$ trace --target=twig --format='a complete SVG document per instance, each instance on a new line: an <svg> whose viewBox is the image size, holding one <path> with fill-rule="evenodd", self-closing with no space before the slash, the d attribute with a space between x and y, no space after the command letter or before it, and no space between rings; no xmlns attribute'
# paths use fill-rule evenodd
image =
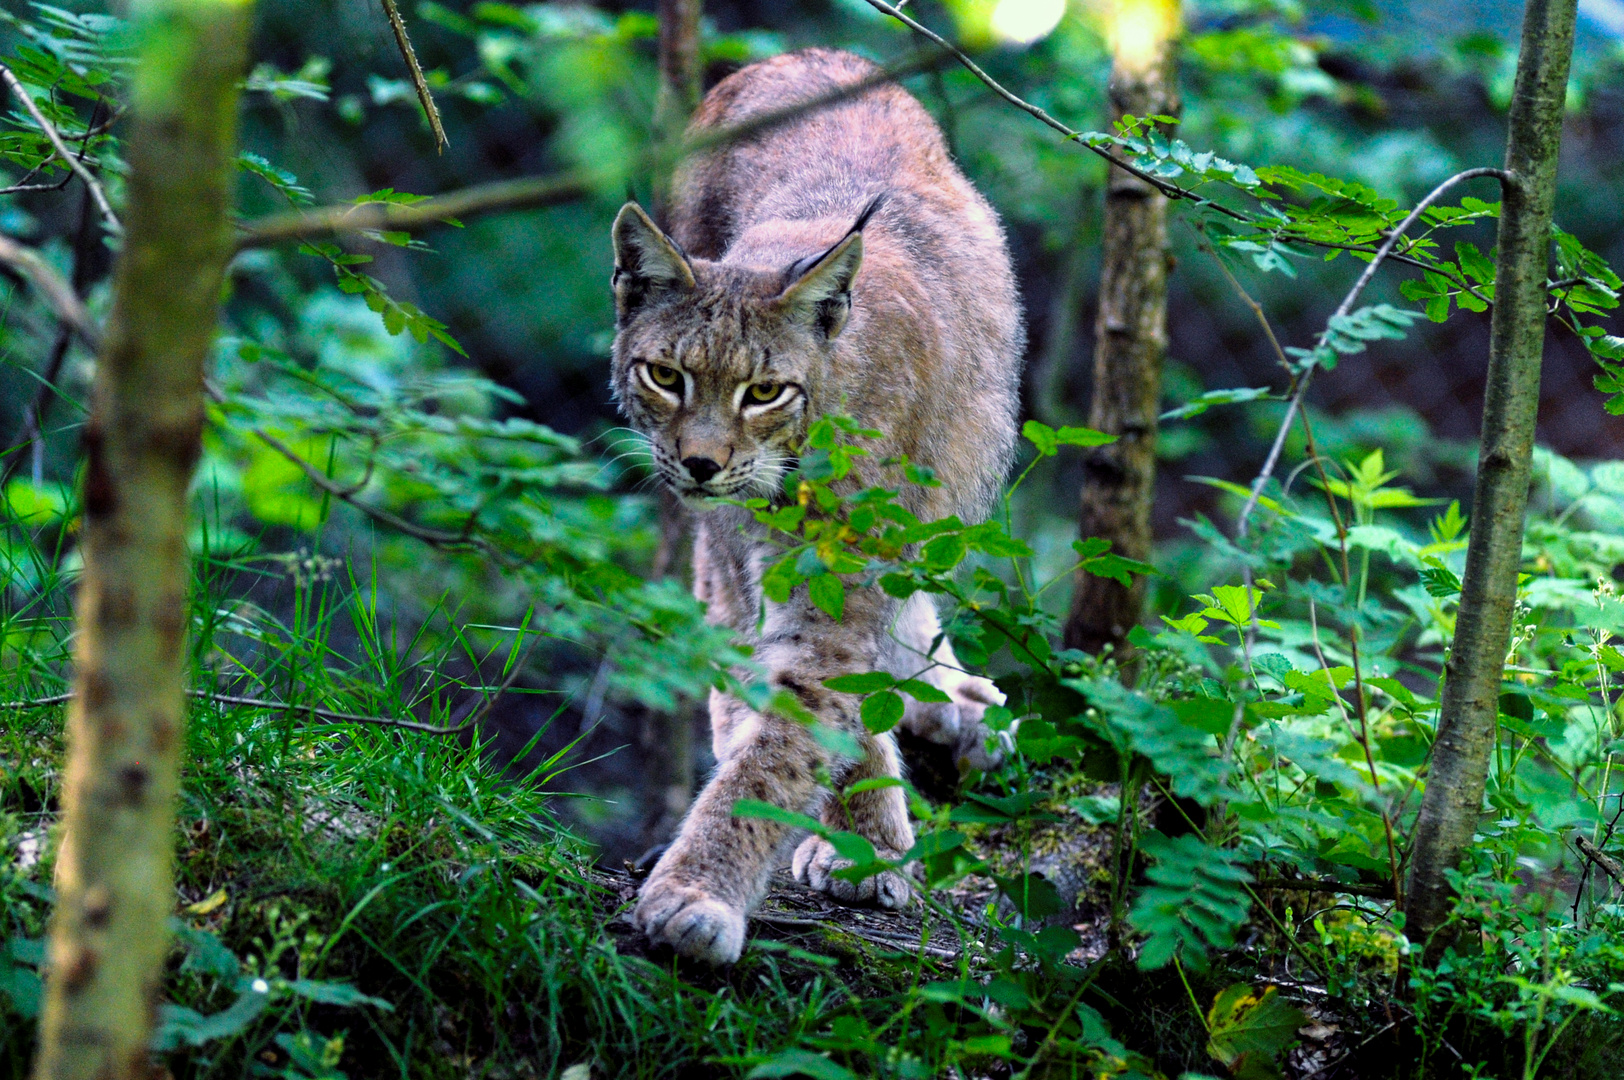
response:
<svg viewBox="0 0 1624 1080"><path fill-rule="evenodd" d="M558 177L528 177L474 186L411 205L390 203L345 204L273 215L242 225L245 233L237 242L238 251L327 235L382 230L411 231L478 214L555 206L583 198L618 176L621 170L575 170ZM932 51L886 67L869 78L724 128L711 129L672 145L655 146L640 156L633 168L666 168L686 156L723 146L855 97L903 77L933 69L945 59L944 54Z"/></svg>
<svg viewBox="0 0 1624 1080"><path fill-rule="evenodd" d="M71 700L75 695L71 692L46 697L13 701L0 701L0 709L17 711L51 706L64 703Z"/></svg>
<svg viewBox="0 0 1624 1080"><path fill-rule="evenodd" d="M1312 878L1308 879L1265 878L1255 881L1255 887L1291 891L1335 893L1368 897L1392 901L1395 893L1389 884L1345 883L1329 879Z"/></svg>
<svg viewBox="0 0 1624 1080"><path fill-rule="evenodd" d="M1333 322L1347 315L1380 266L1392 253L1394 246L1425 210L1456 184L1475 177L1492 176L1505 183L1508 176L1502 168L1480 167L1460 172L1442 182L1425 197L1388 236L1329 320L1316 345L1323 346L1330 336ZM1246 537L1250 517L1268 480L1272 477L1288 433L1312 379L1313 367L1297 378L1297 384L1288 402L1288 408L1262 468L1253 483L1250 494L1237 520L1237 536Z"/></svg>
<svg viewBox="0 0 1624 1080"><path fill-rule="evenodd" d="M0 486L8 481L20 465L25 450L31 458L33 479L36 486L43 482L44 452L44 422L54 397L61 394L56 385L75 333L71 326L59 320L58 332L32 400L23 417L14 442L17 448L13 456L0 465ZM88 188L82 193L78 225L74 243L74 263L70 284L75 296L84 296L89 279L89 248L93 240L94 203Z"/></svg>
<svg viewBox="0 0 1624 1080"><path fill-rule="evenodd" d="M1604 852L1587 837L1580 833L1576 833L1573 838L1573 842L1582 855L1599 867L1618 883L1624 886L1624 863Z"/></svg>
<svg viewBox="0 0 1624 1080"><path fill-rule="evenodd" d="M380 0L388 19L400 52L406 64L419 101L424 110L437 143L437 152L441 152L450 145L443 127L440 114L407 33L404 21L394 0Z"/></svg>
<svg viewBox="0 0 1624 1080"><path fill-rule="evenodd" d="M7 236L0 235L0 262L10 267L31 283L64 324L69 325L91 349L99 351L101 339L99 330L73 289L35 250L19 243Z"/></svg>
<svg viewBox="0 0 1624 1080"><path fill-rule="evenodd" d="M247 232L237 240L238 251L328 235L378 230L411 231L482 213L551 207L583 198L593 189L586 172L572 172L560 177L529 177L477 185L411 205L396 203L345 204L271 215L242 226Z"/></svg>
<svg viewBox="0 0 1624 1080"><path fill-rule="evenodd" d="M438 726L392 718L349 713L312 705L289 703L204 690L192 689L186 691L187 696L216 703L287 712L303 713L325 721L357 723L400 728L427 734L440 735L456 734L472 728L488 713L502 693L511 686L523 665L515 665L513 672L495 690L478 709L456 725ZM0 702L0 709L21 710L62 704L73 699L76 694L69 692L42 698Z"/></svg>
<svg viewBox="0 0 1624 1080"><path fill-rule="evenodd" d="M9 67L0 62L0 80L4 81L50 141L56 153L71 170L80 177L90 191L110 231L121 236L124 232L122 224L112 209L100 184L84 164L73 155L52 123L46 118L21 82Z"/></svg>
<svg viewBox="0 0 1624 1080"><path fill-rule="evenodd" d="M956 960L961 956L958 951L939 946L927 944L921 945L901 937L869 931L865 928L833 920L810 919L755 912L750 915L751 919L772 926L791 929L835 929L880 947L895 950L903 945L941 959Z"/></svg>
<svg viewBox="0 0 1624 1080"><path fill-rule="evenodd" d="M359 500L355 486L338 484L326 476L324 472L300 456L277 437L257 427L250 432L272 449L300 468L311 482L324 492L397 531L443 549L476 549L510 565L511 561L506 554L480 537L467 533L454 533L421 526L387 510Z"/></svg>
<svg viewBox="0 0 1624 1080"><path fill-rule="evenodd" d="M1151 185L1168 198L1201 202L1232 218L1251 224L1252 220L1244 214L1205 198L1193 191L1155 176L1133 165L1102 148L1089 143L1085 133L1072 129L1039 107L1017 96L997 81L952 43L883 0L865 0L869 5L897 20L934 43L955 59L998 96L1094 154Z"/></svg>

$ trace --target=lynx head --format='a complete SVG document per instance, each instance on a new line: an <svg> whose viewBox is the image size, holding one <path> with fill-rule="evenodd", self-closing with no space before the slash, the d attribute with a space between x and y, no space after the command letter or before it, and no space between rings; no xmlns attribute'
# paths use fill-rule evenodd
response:
<svg viewBox="0 0 1624 1080"><path fill-rule="evenodd" d="M851 311L851 288L862 261L862 228L879 204L875 200L840 241L823 251L776 266L748 267L689 258L635 203L626 203L613 225L617 332L612 363L612 388L623 412L648 441L660 478L683 499L773 497L800 446L808 421L827 405L822 392L832 348Z"/></svg>

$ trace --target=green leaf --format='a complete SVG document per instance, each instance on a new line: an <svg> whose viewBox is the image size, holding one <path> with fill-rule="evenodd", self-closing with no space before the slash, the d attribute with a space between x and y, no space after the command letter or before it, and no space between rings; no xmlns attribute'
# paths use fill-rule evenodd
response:
<svg viewBox="0 0 1624 1080"><path fill-rule="evenodd" d="M897 683L893 675L881 672L868 672L836 676L823 681L824 687L843 693L870 694L877 691L889 689Z"/></svg>
<svg viewBox="0 0 1624 1080"><path fill-rule="evenodd" d="M1057 435L1053 428L1034 420L1029 420L1023 425L1022 432L1023 436L1034 445L1042 456L1052 456L1057 453Z"/></svg>
<svg viewBox="0 0 1624 1080"><path fill-rule="evenodd" d="M814 605L834 619L839 622L843 615L845 596L844 586L838 577L833 574L825 573L812 578L808 582L809 595Z"/></svg>
<svg viewBox="0 0 1624 1080"><path fill-rule="evenodd" d="M1137 964L1148 971L1169 964L1176 956L1193 969L1204 970L1209 950L1233 948L1236 932L1250 911L1251 898L1244 885L1251 880L1233 852L1208 846L1197 836L1185 836L1170 840L1154 832L1145 834L1142 847L1155 862L1146 872L1153 884L1143 888L1128 916L1130 924L1147 937Z"/></svg>
<svg viewBox="0 0 1624 1080"><path fill-rule="evenodd" d="M929 569L939 571L950 570L963 560L967 552L967 545L961 533L950 533L935 538L927 542L921 550L921 559Z"/></svg>
<svg viewBox="0 0 1624 1080"><path fill-rule="evenodd" d="M817 820L805 814L783 808L763 801L751 799L741 799L734 802L731 815L737 817L757 818L774 821L797 828L807 829L821 833L824 829Z"/></svg>
<svg viewBox="0 0 1624 1080"><path fill-rule="evenodd" d="M917 679L910 678L901 680L896 683L896 688L912 697L918 701L926 703L947 703L952 700L950 696L939 688Z"/></svg>
<svg viewBox="0 0 1624 1080"><path fill-rule="evenodd" d="M1091 428L1064 426L1054 432L1057 444L1084 447L1093 447L1110 444L1118 441L1118 436L1108 434Z"/></svg>
<svg viewBox="0 0 1624 1080"><path fill-rule="evenodd" d="M1235 984L1217 994L1206 1018L1210 1038L1207 1051L1235 1074L1256 1077L1279 1076L1275 1060L1298 1041L1297 1031L1307 1020L1302 1010L1281 998L1273 986L1266 987L1260 994L1244 984Z"/></svg>
<svg viewBox="0 0 1624 1080"><path fill-rule="evenodd" d="M150 1048L158 1052L168 1052L185 1046L198 1047L242 1033L262 1013L270 1001L269 984L263 979L246 979L240 980L238 996L231 1006L221 1012L205 1015L189 1008L166 1003L159 1007L159 1023L150 1040Z"/></svg>
<svg viewBox="0 0 1624 1080"><path fill-rule="evenodd" d="M1179 407L1162 414L1159 419L1163 421L1195 417L1202 414L1213 406L1246 402L1270 397L1272 392L1268 387L1240 388L1209 391Z"/></svg>
<svg viewBox="0 0 1624 1080"><path fill-rule="evenodd" d="M906 707L902 697L893 691L888 690L872 694L863 700L860 711L861 720L866 728L874 734L880 734L891 730L901 721Z"/></svg>
<svg viewBox="0 0 1624 1080"><path fill-rule="evenodd" d="M1027 921L1036 920L1059 914L1065 909L1056 886L1043 875L1035 873L1028 873L1012 877L993 876L999 889L1010 899L1017 912Z"/></svg>
<svg viewBox="0 0 1624 1080"><path fill-rule="evenodd" d="M774 1078L805 1076L817 1080L857 1080L856 1074L834 1062L827 1056L796 1048L781 1051L767 1060L756 1065L746 1076L746 1080L770 1080Z"/></svg>
<svg viewBox="0 0 1624 1080"><path fill-rule="evenodd" d="M300 979L287 984L289 990L296 995L318 1003L350 1008L368 1005L386 1012L392 1012L394 1007L389 1002L366 994L346 983Z"/></svg>

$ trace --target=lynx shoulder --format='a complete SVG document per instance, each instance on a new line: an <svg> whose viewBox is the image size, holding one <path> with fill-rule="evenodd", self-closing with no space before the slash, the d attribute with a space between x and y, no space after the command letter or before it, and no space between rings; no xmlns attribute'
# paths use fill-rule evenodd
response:
<svg viewBox="0 0 1624 1080"><path fill-rule="evenodd" d="M646 436L661 480L699 513L694 586L713 618L752 642L773 683L793 693L821 719L851 731L863 750L856 760L833 759L803 726L713 694L711 716L718 768L642 891L635 918L650 935L691 955L722 963L738 957L747 911L759 898L787 830L774 822L731 816L738 798L762 799L861 833L894 858L912 847L912 830L899 788L881 788L838 803L815 780L822 765L840 783L901 772L894 743L861 727L855 698L823 688L834 675L879 669L930 680L949 693L947 705L910 705L904 724L985 764L984 708L1002 699L990 683L965 673L940 637L935 611L922 595L900 605L877 589L853 589L838 623L798 594L782 605L763 600L757 578L768 550L748 515L713 500L778 496L811 420L839 412L884 435L868 462L900 454L933 470L941 485L906 492L920 518L983 516L996 495L1013 450L1023 327L1013 274L997 215L952 163L938 127L918 103L866 61L842 52L809 49L744 68L713 88L691 125L701 133L757 122L752 132L693 159L677 174L666 232L630 203L614 224L616 328L611 387L629 421ZM905 876L889 872L856 884L833 876L840 863L826 843L811 836L793 854L796 877L841 899L899 905L911 894Z"/></svg>

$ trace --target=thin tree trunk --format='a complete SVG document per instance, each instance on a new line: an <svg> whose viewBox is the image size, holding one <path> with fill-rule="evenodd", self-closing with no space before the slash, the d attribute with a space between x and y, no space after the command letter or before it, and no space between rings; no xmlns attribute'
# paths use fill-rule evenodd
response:
<svg viewBox="0 0 1624 1080"><path fill-rule="evenodd" d="M1412 852L1406 902L1407 934L1413 941L1426 941L1429 961L1447 944L1434 935L1448 917L1453 897L1444 872L1459 865L1469 847L1480 816L1513 612L1531 467L1546 316L1545 299L1556 169L1575 21L1576 0L1528 0L1509 125L1504 193L1499 225L1497 270L1486 394L1469 544L1456 629L1446 668L1439 723Z"/></svg>
<svg viewBox="0 0 1624 1080"><path fill-rule="evenodd" d="M699 30L702 5L700 0L658 0L659 33L658 56L659 78L653 126L660 137L667 138L680 134L701 98L703 72L701 67Z"/></svg>
<svg viewBox="0 0 1624 1080"><path fill-rule="evenodd" d="M1086 462L1079 507L1079 534L1109 539L1115 552L1142 561L1151 556L1150 514L1154 493L1155 457L1162 365L1167 343L1166 304L1169 261L1166 222L1167 200L1146 182L1112 167L1109 175L1103 223L1103 253L1089 426L1118 436L1118 442L1093 450ZM1180 108L1174 50L1178 24L1177 0L1162 0L1153 14L1138 10L1120 17L1147 20L1162 32L1148 35L1144 25L1119 29L1109 92L1115 116L1177 115ZM1120 649L1141 614L1144 597L1143 578L1126 588L1113 580L1078 572L1064 636L1066 646L1096 652L1108 644Z"/></svg>
<svg viewBox="0 0 1624 1080"><path fill-rule="evenodd" d="M680 707L669 712L644 707L638 734L648 768L648 789L645 795L643 834L649 843L659 843L672 835L687 811L694 791L694 711ZM703 76L700 51L701 0L659 0L659 79L654 118L655 135L664 141L680 137L701 97ZM676 497L662 486L657 497L660 537L652 570L655 577L680 576L691 521ZM671 174L655 177L655 203L657 212L666 205Z"/></svg>
<svg viewBox="0 0 1624 1080"><path fill-rule="evenodd" d="M64 837L57 865L58 901L51 932L45 1006L35 1075L42 1080L149 1076L147 1045L169 943L166 921L176 906L172 877L173 811L184 733L188 579L187 490L200 449L203 368L215 331L224 270L234 241L228 224L239 79L243 76L251 6L234 0L189 0L149 5L141 25L143 46L133 90L127 235L116 275L114 304L94 383L91 416L85 430L83 577L78 597L75 696L69 712Z"/></svg>

